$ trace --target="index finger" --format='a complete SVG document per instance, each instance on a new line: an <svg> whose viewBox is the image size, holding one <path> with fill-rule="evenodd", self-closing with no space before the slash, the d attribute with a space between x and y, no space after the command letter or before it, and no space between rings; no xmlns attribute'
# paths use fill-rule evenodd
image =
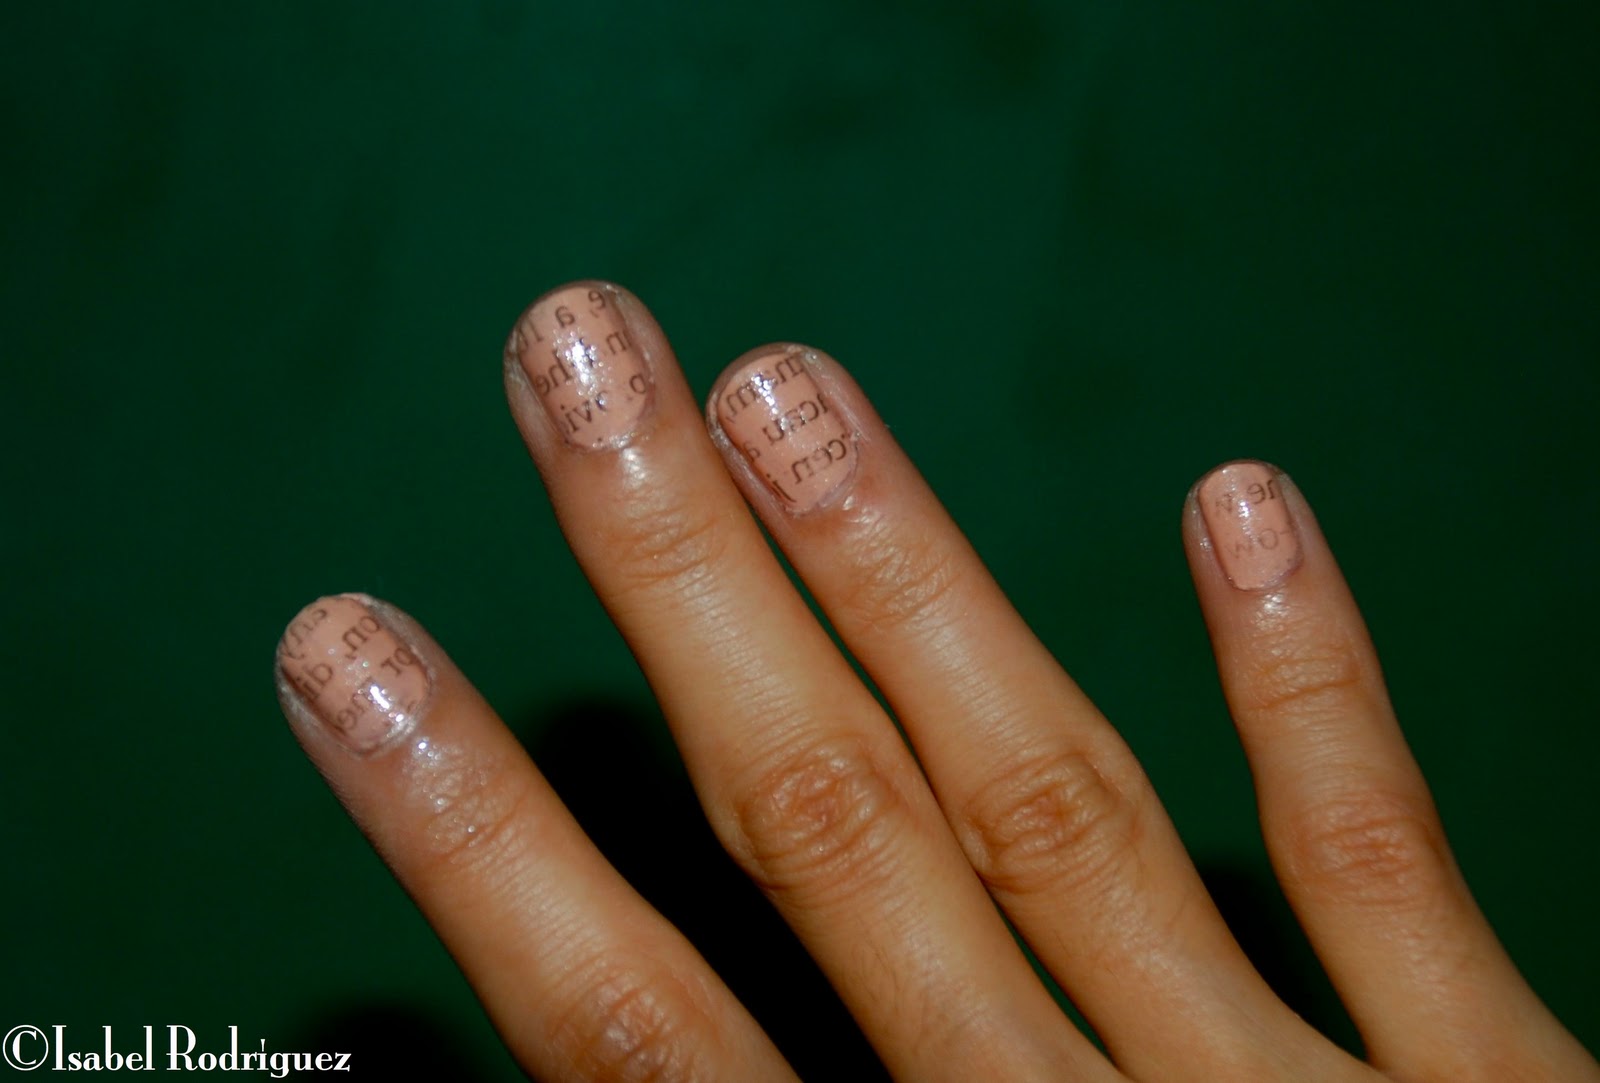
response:
<svg viewBox="0 0 1600 1083"><path fill-rule="evenodd" d="M428 634L394 607L364 595L336 595L314 601L288 625L277 656L280 698L295 735L344 806L427 917L477 993L519 1065L541 1079L578 1081L605 1078L764 1080L794 1079L777 1050L689 943L641 899L590 843L508 730Z"/></svg>

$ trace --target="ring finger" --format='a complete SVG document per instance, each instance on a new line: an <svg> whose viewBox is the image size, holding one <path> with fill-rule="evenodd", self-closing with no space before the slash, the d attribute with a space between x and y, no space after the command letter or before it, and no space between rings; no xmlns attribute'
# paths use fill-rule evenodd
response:
<svg viewBox="0 0 1600 1083"><path fill-rule="evenodd" d="M900 718L966 856L1040 958L1094 1025L1120 1066L1136 1077L1165 1079L1296 1078L1313 1062L1360 1076L1365 1071L1306 1026L1273 995L1234 942L1131 750L1030 632L852 380L833 359L802 346L776 345L752 351L730 367L711 397L707 421L734 477L841 635Z"/></svg>

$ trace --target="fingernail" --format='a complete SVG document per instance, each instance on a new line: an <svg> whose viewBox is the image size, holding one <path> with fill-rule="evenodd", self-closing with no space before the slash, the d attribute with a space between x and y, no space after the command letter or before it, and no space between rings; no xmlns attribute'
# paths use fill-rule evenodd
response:
<svg viewBox="0 0 1600 1083"><path fill-rule="evenodd" d="M325 597L305 608L288 626L277 650L281 683L338 740L357 755L371 754L410 730L427 704L434 683L426 665L394 629L381 619L374 601L354 594Z"/></svg>
<svg viewBox="0 0 1600 1083"><path fill-rule="evenodd" d="M1235 588L1248 591L1264 590L1281 584L1301 563L1302 549L1293 518L1284 498L1282 474L1260 462L1236 462L1215 469L1202 483L1197 497L1214 552L1226 577Z"/></svg>
<svg viewBox="0 0 1600 1083"><path fill-rule="evenodd" d="M627 324L620 290L603 283L585 283L561 288L540 299L519 319L508 346L555 425L570 446L586 449L620 446L632 435L651 401L653 385L646 357Z"/></svg>
<svg viewBox="0 0 1600 1083"><path fill-rule="evenodd" d="M797 514L816 509L845 488L854 473L857 455L854 433L813 376L812 368L817 362L813 352L794 345L760 350L723 381L712 403L713 420L787 510Z"/></svg>

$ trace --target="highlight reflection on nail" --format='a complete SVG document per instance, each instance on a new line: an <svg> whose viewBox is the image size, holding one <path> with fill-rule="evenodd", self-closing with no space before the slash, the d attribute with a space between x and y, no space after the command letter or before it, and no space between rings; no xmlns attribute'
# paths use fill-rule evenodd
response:
<svg viewBox="0 0 1600 1083"><path fill-rule="evenodd" d="M507 348L520 365L535 394L568 444L588 450L622 445L633 432L652 400L653 385L646 357L632 335L622 310L620 290L602 283L567 286L541 298L519 320Z"/></svg>
<svg viewBox="0 0 1600 1083"><path fill-rule="evenodd" d="M801 513L815 509L843 489L853 475L858 454L853 432L810 372L809 352L798 346L785 346L758 353L723 382L712 403L713 420L790 512Z"/></svg>
<svg viewBox="0 0 1600 1083"><path fill-rule="evenodd" d="M1283 496L1281 475L1264 463L1248 461L1228 464L1212 472L1201 484L1198 499L1204 522L1222 571L1234 587L1248 591L1264 590L1279 585L1301 564L1302 550L1291 512Z"/></svg>
<svg viewBox="0 0 1600 1083"><path fill-rule="evenodd" d="M393 629L380 620L372 600L358 595L339 595L320 599L304 609L288 626L278 648L279 681L346 747L362 756L373 753L412 729L432 693L433 679L426 665Z"/></svg>

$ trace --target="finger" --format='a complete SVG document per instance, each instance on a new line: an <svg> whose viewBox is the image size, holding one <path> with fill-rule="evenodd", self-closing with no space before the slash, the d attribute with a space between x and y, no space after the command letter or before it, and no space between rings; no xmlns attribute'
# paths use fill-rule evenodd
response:
<svg viewBox="0 0 1600 1083"><path fill-rule="evenodd" d="M582 833L508 731L435 643L409 618L374 598L341 594L312 603L288 626L278 651L279 696L298 739L346 808L422 910L470 981L520 1066L540 1079L722 1079L735 1081L795 1078L771 1043L689 944L626 885Z"/></svg>
<svg viewBox="0 0 1600 1083"><path fill-rule="evenodd" d="M1518 974L1475 904L1452 857L1428 789L1396 723L1367 631L1307 503L1290 480L1269 464L1244 460L1219 466L1196 485L1186 504L1185 544L1226 694L1253 772L1267 846L1282 885L1359 1029L1374 1063L1402 1078L1492 1079L1592 1078L1593 1063L1549 1015Z"/></svg>
<svg viewBox="0 0 1600 1083"><path fill-rule="evenodd" d="M1302 1071L1315 1058L1342 1058L1274 998L1235 944L1137 762L1121 739L1028 629L849 376L829 356L786 344L753 351L730 367L710 399L707 420L735 479L850 649L885 695L905 729L970 862L1043 963L1077 1003L1123 1068L1135 1076L1166 1079L1268 1078Z"/></svg>
<svg viewBox="0 0 1600 1083"><path fill-rule="evenodd" d="M907 1079L1046 1078L1076 1071L1085 1079L1104 1078L1110 1066L1072 1029L1036 979L958 849L895 729L789 584L710 446L699 410L652 319L632 296L600 282L565 287L536 302L519 320L508 347L507 386L512 412L537 463L568 541L655 690L716 833L803 939L893 1073Z"/></svg>

